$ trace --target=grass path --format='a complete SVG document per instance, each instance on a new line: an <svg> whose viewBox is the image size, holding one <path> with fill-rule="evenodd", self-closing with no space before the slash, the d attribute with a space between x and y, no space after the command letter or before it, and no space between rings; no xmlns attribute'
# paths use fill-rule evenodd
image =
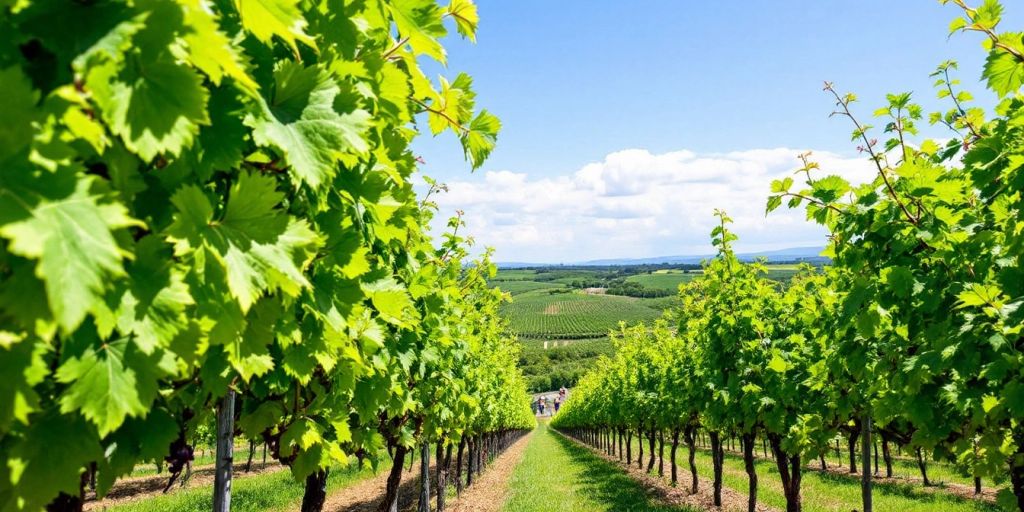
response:
<svg viewBox="0 0 1024 512"><path fill-rule="evenodd" d="M527 447L522 461L514 471L509 484L508 500L503 508L502 512L598 512L607 511L630 512L663 512L693 510L660 504L645 488L626 474L623 470L593 454L585 448L550 431L545 422L540 422Z"/></svg>

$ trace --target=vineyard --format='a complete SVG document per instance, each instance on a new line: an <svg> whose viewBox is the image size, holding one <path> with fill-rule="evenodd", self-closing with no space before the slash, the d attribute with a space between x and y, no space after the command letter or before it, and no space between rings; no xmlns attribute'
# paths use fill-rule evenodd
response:
<svg viewBox="0 0 1024 512"><path fill-rule="evenodd" d="M939 96L950 108L926 118L949 129L950 140L914 140L926 115L907 93L887 95L887 104L873 112L882 128L868 126L857 111L857 98L826 82L824 89L836 106L833 115L852 124L852 137L873 165L874 179L858 185L826 170L806 152L796 176L771 182L766 212L785 207L805 210L807 219L828 229L831 264L820 272L805 266L786 284L771 279L764 264L739 261L733 249L738 238L725 211L717 211L711 238L719 256L704 265L702 276L682 286L677 312L651 324L624 327L613 337L617 350L583 378L551 426L613 458L653 471L699 496L701 468L710 460L710 488L703 487L714 507L742 501L753 512L768 502L787 511L828 510L813 472L828 474L827 456L845 443L850 474L859 478L859 496L830 491L825 499L845 510L1024 510L1024 275L1024 143L1024 103L1021 99L1024 53L1021 34L997 32L1003 7L991 0L976 9L954 0L961 10L950 31L982 33L988 57L983 79L1001 101L993 117L970 105L973 96L959 89L955 62L942 63L933 75ZM890 482L900 453L913 454L920 476L916 484L894 492ZM918 495L920 487L932 487L928 466L956 472L947 494ZM677 473L679 447L685 449L685 476ZM884 478L877 463L879 451L884 462Z"/></svg>
<svg viewBox="0 0 1024 512"><path fill-rule="evenodd" d="M643 299L605 295L596 295L581 293L550 293L544 290L515 295L512 302L502 306L502 313L508 317L510 328L523 338L562 339L580 339L606 336L609 331L615 329L620 321L630 324L652 320L660 316L662 310Z"/></svg>
<svg viewBox="0 0 1024 512"><path fill-rule="evenodd" d="M1024 33L1002 31L1003 7L998 0L941 0L954 15L949 34L980 38L985 58L982 82L997 105L987 113L960 82L957 62L942 62L931 76L942 111L928 112L910 92L889 94L867 121L857 97L825 82L831 117L849 123L856 151L871 168L860 183L804 152L791 175L763 184L768 220L788 210L828 235L822 258L767 261L737 255L739 236L727 211L715 210L709 240L716 254L700 263L579 264L498 270L493 248L475 246L465 210L448 217L438 197L454 189L424 174L416 140L444 134L468 169L493 161L502 121L479 105L474 81L445 49L475 42L481 14L473 0L139 0L83 1L15 0L0 3L0 365L0 512L166 511L535 512L553 511L1024 512ZM548 178L544 190L571 184L581 197L608 184L593 163L571 179ZM586 223L635 226L639 209L594 207ZM635 202L628 165L619 165L610 196ZM480 182L498 188L528 181L522 174L494 172ZM923 137L925 124L943 135Z"/></svg>
<svg viewBox="0 0 1024 512"><path fill-rule="evenodd" d="M671 272L663 271L647 274L643 274L627 277L626 281L631 282L635 282L646 288L674 291L675 292L681 284L689 282L698 277L699 273L693 273Z"/></svg>

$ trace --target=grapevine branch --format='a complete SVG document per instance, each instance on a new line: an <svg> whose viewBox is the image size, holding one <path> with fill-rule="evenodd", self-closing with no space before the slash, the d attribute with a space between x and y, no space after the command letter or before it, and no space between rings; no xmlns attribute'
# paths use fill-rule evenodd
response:
<svg viewBox="0 0 1024 512"><path fill-rule="evenodd" d="M785 192L780 195L780 197L793 197L801 199L813 204L826 208L835 212L839 214L845 214L844 212L832 204L823 202L814 198L802 194L791 192Z"/></svg>
<svg viewBox="0 0 1024 512"><path fill-rule="evenodd" d="M464 134L469 132L470 130L466 128L459 122L448 115L444 112L436 109L415 98L411 98L413 102L414 102L426 111L442 117L454 126L461 132Z"/></svg>
<svg viewBox="0 0 1024 512"><path fill-rule="evenodd" d="M986 27L976 23L972 26L968 27L964 27L964 29L984 33L990 39L994 46L1005 51L1024 64L1024 53L1000 41L1000 39L990 27ZM976 10L971 8L962 0L953 0L955 4L962 8L973 22Z"/></svg>
<svg viewBox="0 0 1024 512"><path fill-rule="evenodd" d="M382 55L382 60L387 60L396 52L400 49L410 40L408 36L399 40L388 50Z"/></svg>
<svg viewBox="0 0 1024 512"><path fill-rule="evenodd" d="M888 192L907 218L912 224L917 225L919 220L913 216L906 206L900 199L888 177L881 162L881 157L875 152L873 142L868 139L866 131L849 109L849 102L841 97L830 82L825 82L825 90L829 92L834 96L842 110L837 113L845 116L851 120L855 127L859 136L863 141L865 145L865 149L869 154L886 186Z"/></svg>
<svg viewBox="0 0 1024 512"><path fill-rule="evenodd" d="M949 68L947 65L943 70L944 81L947 89L956 109L966 125L976 140L981 138L981 136L977 131L973 124L966 118L966 112L953 90L952 86L952 82L949 75Z"/></svg>

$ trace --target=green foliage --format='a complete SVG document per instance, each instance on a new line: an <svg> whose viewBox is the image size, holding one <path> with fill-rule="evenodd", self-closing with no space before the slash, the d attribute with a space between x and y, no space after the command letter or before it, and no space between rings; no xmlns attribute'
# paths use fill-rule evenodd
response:
<svg viewBox="0 0 1024 512"><path fill-rule="evenodd" d="M972 99L950 75L956 63L942 63L934 74L940 97L952 101L952 109L928 115L928 121L949 127L953 140L911 142L924 115L909 93L887 95L887 105L874 111L886 140L874 139L874 128L860 121L853 111L857 96L839 93L830 82L824 88L836 101L836 114L853 122L853 138L878 171L870 182L855 185L836 175L820 176L821 168L808 154L801 155L803 184L791 178L773 181L766 209L804 208L808 219L829 229L831 243L824 253L834 261L824 272L803 272L784 289L766 280L758 264L742 264L732 255L728 216L719 212L721 223L711 233L720 256L706 265L703 277L682 288L677 335L659 325L623 330L619 352L584 378L553 424L570 428L642 427L683 428L696 422L712 431L749 435L763 433L786 456L818 455L837 433L858 434L868 419L891 440L932 451L936 457L956 463L967 474L999 480L1008 474L1015 485L1000 492L999 503L1008 510L1024 508L1024 358L1020 358L1024 305L1024 192L1024 101L1020 100L1024 59L1020 34L998 32L1001 3L988 0L975 9L955 0L965 14L950 29L982 32L989 58L982 76L1001 101L990 119L979 109L966 106ZM621 397L643 405L632 411L616 406Z"/></svg>
<svg viewBox="0 0 1024 512"><path fill-rule="evenodd" d="M356 452L376 464L392 445L532 425L524 379L515 370L517 355L497 311L501 295L487 289L484 275L494 270L486 259L467 270L466 241L452 233L437 244L426 232L434 211L412 191L416 159L409 146L419 132L415 115L425 114L431 132L453 131L475 169L493 149L500 122L477 107L470 77L430 80L417 61L420 55L444 62L445 18L465 37L472 38L478 21L474 4L466 0L443 7L430 0L330 2L282 0L109 2L72 4L29 0L5 6L0 54L0 102L5 118L0 134L0 360L5 376L0 401L0 510L40 509L61 493L78 495L81 471L95 463L102 492L139 462L162 459L174 438L201 439L210 431L215 403L231 388L239 393L240 425L248 436L275 442L275 454L299 479L320 467L347 463Z"/></svg>
<svg viewBox="0 0 1024 512"><path fill-rule="evenodd" d="M511 329L524 338L569 339L595 338L605 336L621 322L632 324L657 318L661 310L649 306L645 300L626 297L577 293L549 293L543 289L515 295L511 303L502 307L502 313L508 317Z"/></svg>

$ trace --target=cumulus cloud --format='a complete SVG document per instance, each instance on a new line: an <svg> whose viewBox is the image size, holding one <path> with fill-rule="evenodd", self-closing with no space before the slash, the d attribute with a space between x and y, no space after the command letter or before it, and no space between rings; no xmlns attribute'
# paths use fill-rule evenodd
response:
<svg viewBox="0 0 1024 512"><path fill-rule="evenodd" d="M609 154L600 162L589 163L570 175L538 176L507 170L485 172L481 179L448 182L449 192L437 197L442 219L458 210L464 211L467 229L480 246L495 247L497 261L574 262L603 258L646 257L679 254L701 254L710 252L709 232L714 225L713 209L724 208L735 221L733 228L740 237L739 249L751 251L824 244L825 231L804 219L803 210L780 209L765 217L765 204L771 180L793 175L801 150L778 148L750 150L717 154L700 154L686 150L657 154L641 149L629 149ZM814 152L814 159L821 163L823 173L838 174L856 184L873 178L871 164L862 158L846 158L827 152Z"/></svg>

